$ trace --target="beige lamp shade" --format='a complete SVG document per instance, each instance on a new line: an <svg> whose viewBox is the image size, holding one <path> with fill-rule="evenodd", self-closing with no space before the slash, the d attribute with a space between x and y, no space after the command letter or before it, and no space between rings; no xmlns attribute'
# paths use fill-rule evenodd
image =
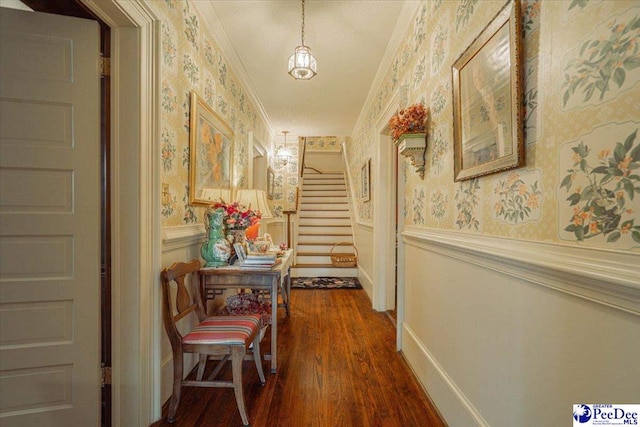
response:
<svg viewBox="0 0 640 427"><path fill-rule="evenodd" d="M273 218L273 215L270 210L268 204L266 195L263 190L255 189L240 189L236 191L235 201L242 205L246 206L248 208L259 211L262 219Z"/></svg>
<svg viewBox="0 0 640 427"><path fill-rule="evenodd" d="M205 188L204 188L199 198L201 200L205 200L213 204L217 202L221 202L228 203L231 198L231 193L230 189Z"/></svg>

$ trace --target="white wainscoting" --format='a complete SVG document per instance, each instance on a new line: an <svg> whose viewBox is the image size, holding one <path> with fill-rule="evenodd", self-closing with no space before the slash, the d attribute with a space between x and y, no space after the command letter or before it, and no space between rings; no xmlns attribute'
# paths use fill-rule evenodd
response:
<svg viewBox="0 0 640 427"><path fill-rule="evenodd" d="M408 227L403 234L405 245L405 316L402 326L403 354L421 382L450 426L567 425L571 423L571 405L575 403L625 403L637 401L640 370L637 358L640 353L640 254L636 253L488 237L478 235Z"/></svg>
<svg viewBox="0 0 640 427"><path fill-rule="evenodd" d="M373 272L374 268L373 245L373 226L371 223L357 222L354 231L355 244L356 244L358 251L358 278L363 288L372 301L374 292L373 285Z"/></svg>
<svg viewBox="0 0 640 427"><path fill-rule="evenodd" d="M162 228L162 265L164 269L176 262L180 262L189 261L195 258L200 258L200 247L205 239L205 230L203 224L189 225ZM161 317L159 321L162 325L161 354L160 358L161 362L161 402L163 403L171 396L173 376L173 364L171 347L165 331ZM197 359L188 354L185 358L184 372L187 373L197 364ZM186 329L192 325L184 325Z"/></svg>

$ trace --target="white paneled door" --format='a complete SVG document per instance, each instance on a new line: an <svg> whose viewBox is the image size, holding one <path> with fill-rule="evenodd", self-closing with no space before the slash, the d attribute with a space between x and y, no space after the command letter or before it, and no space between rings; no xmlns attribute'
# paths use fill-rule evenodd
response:
<svg viewBox="0 0 640 427"><path fill-rule="evenodd" d="M24 426L97 426L100 422L100 384L99 379L100 351L100 174L99 163L100 143L99 76L97 67L99 55L99 30L97 22L69 17L0 9L0 423L3 427Z"/></svg>

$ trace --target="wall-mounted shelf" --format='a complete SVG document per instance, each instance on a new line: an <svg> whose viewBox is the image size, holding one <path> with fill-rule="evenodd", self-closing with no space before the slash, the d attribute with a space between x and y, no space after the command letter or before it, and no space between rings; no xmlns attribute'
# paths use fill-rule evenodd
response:
<svg viewBox="0 0 640 427"><path fill-rule="evenodd" d="M426 135L427 133L410 133L401 135L396 143L399 154L409 157L412 165L421 178L424 178L425 166Z"/></svg>

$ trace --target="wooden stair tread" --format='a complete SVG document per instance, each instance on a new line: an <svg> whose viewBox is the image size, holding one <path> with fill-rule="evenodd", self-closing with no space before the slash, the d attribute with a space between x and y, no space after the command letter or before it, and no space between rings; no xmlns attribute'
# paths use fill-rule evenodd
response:
<svg viewBox="0 0 640 427"><path fill-rule="evenodd" d="M308 216L299 216L299 219L338 219L342 220L347 219L351 219L347 217L331 216L324 216L320 217ZM336 211L332 211L330 212L334 212Z"/></svg>
<svg viewBox="0 0 640 427"><path fill-rule="evenodd" d="M315 202L317 203L311 202L306 202L306 204L309 205L343 205L347 203L348 202ZM305 203L305 202L302 202L303 206ZM300 210L302 210L301 208ZM303 198L304 200L304 197Z"/></svg>
<svg viewBox="0 0 640 427"><path fill-rule="evenodd" d="M330 264L298 264L292 265L292 268L331 268L333 267L332 264L328 263Z"/></svg>
<svg viewBox="0 0 640 427"><path fill-rule="evenodd" d="M346 236L352 236L352 233L325 233L321 234L313 233L299 233L300 236Z"/></svg>
<svg viewBox="0 0 640 427"><path fill-rule="evenodd" d="M351 225L339 225L315 224L304 224L306 225L299 224L299 227L322 227L326 228L339 227L351 227Z"/></svg>
<svg viewBox="0 0 640 427"><path fill-rule="evenodd" d="M330 247L334 245L334 243L326 242L311 242L307 243L299 243L298 246L326 246Z"/></svg>

